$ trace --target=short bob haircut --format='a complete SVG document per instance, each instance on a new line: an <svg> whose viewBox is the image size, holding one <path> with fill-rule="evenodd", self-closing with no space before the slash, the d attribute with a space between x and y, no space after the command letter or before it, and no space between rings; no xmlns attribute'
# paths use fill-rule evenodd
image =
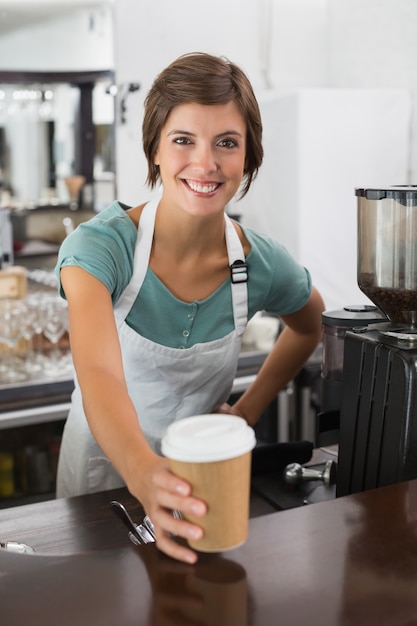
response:
<svg viewBox="0 0 417 626"><path fill-rule="evenodd" d="M213 56L205 53L197 52L183 55L173 62L157 76L145 99L145 109L142 128L143 147L148 164L147 183L152 189L160 178L159 167L153 163L158 148L161 132L173 108L181 104L194 103L205 105L226 104L232 101L236 103L246 122L247 129L246 144L246 156L242 187L240 197L244 196L248 191L252 182L256 176L263 159L262 134L262 122L258 104L249 80L242 70L225 58Z"/></svg>

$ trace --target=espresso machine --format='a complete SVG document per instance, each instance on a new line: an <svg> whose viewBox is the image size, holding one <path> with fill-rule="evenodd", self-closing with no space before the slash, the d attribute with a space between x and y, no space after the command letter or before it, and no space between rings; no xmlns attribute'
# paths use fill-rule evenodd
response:
<svg viewBox="0 0 417 626"><path fill-rule="evenodd" d="M358 241L357 278L359 288L386 317L386 321L348 330L344 336L343 383L341 394L338 465L336 495L341 496L407 480L417 478L417 186L397 186L380 189L362 188L356 189L358 217Z"/></svg>

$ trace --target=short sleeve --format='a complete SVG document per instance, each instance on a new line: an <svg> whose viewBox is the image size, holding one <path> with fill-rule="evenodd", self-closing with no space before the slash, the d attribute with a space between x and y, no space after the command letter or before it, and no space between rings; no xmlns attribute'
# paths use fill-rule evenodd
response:
<svg viewBox="0 0 417 626"><path fill-rule="evenodd" d="M290 314L299 310L306 304L311 294L312 284L311 277L308 269L296 261L284 246L275 240L250 229L243 229L251 245L251 251L247 258L249 269L249 315L262 310L274 315L281 315Z"/></svg>
<svg viewBox="0 0 417 626"><path fill-rule="evenodd" d="M117 301L130 279L133 269L133 258L137 233L135 226L123 207L118 203L114 203L90 220L79 225L64 241L61 245L55 270L61 295L65 298L60 279L60 271L62 267L71 266L80 267L95 277L106 286L112 296L113 304Z"/></svg>

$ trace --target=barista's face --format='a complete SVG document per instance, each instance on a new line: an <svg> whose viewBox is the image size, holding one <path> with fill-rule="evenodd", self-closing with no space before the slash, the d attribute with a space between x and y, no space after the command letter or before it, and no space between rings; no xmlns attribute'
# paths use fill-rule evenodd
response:
<svg viewBox="0 0 417 626"><path fill-rule="evenodd" d="M179 105L172 110L161 132L160 141L154 161L159 166L163 189L163 201L167 201L194 215L206 215L222 211L238 190L244 173L246 149L246 124L235 102L218 105L203 105L192 103Z"/></svg>

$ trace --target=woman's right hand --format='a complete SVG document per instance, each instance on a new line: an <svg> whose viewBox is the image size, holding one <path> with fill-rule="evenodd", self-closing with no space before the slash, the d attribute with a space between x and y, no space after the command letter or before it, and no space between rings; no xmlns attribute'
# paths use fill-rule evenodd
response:
<svg viewBox="0 0 417 626"><path fill-rule="evenodd" d="M156 537L157 548L174 559L187 563L194 564L197 560L197 554L177 539L186 539L198 540L204 535L201 527L173 516L173 511L179 511L183 516L188 514L202 518L206 514L207 508L204 502L192 496L191 485L175 475L170 471L168 461L164 458L153 454L153 459L147 461L146 468L142 467L140 473L140 485L129 485L129 490L141 503L154 526Z"/></svg>

